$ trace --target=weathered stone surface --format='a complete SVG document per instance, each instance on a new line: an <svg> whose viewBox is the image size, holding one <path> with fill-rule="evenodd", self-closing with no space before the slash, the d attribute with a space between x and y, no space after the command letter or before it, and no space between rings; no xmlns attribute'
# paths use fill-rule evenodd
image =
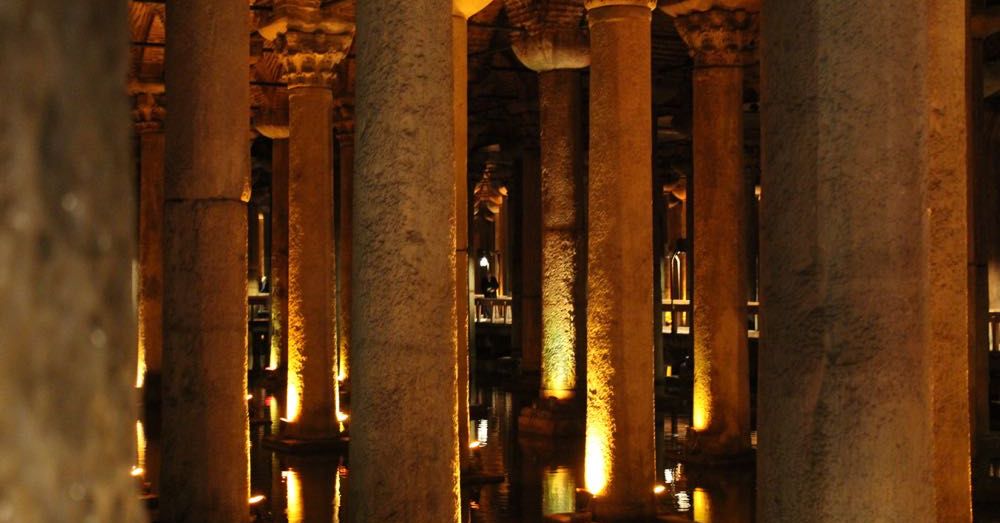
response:
<svg viewBox="0 0 1000 523"><path fill-rule="evenodd" d="M249 520L248 435L246 394L247 336L247 200L249 196L249 109L247 7L244 0L172 0L167 6L166 89L172 94L166 127L166 188L164 256L163 459L159 518L165 522L210 521L240 522Z"/></svg>
<svg viewBox="0 0 1000 523"><path fill-rule="evenodd" d="M289 186L288 353L288 417L287 434L296 437L327 437L338 433L336 414L337 386L335 372L337 364L335 272L333 214L332 91L323 87L298 87L290 90Z"/></svg>
<svg viewBox="0 0 1000 523"><path fill-rule="evenodd" d="M161 129L148 128L139 135L140 145L139 237L138 342L140 346L140 362L136 384L146 390L146 397L154 400L159 397L158 382L162 367L163 330L163 249L165 136ZM147 377L154 378L147 383Z"/></svg>
<svg viewBox="0 0 1000 523"><path fill-rule="evenodd" d="M511 34L512 49L523 64L537 72L549 71L559 69L574 69L587 67L590 63L588 34L581 26L585 12L583 0L511 0L506 3L508 15L512 24L522 29Z"/></svg>
<svg viewBox="0 0 1000 523"><path fill-rule="evenodd" d="M697 12L679 17L675 21L678 31L688 44L696 66L693 72L693 181L696 203L693 208L694 240L694 295L693 299L694 381L692 432L688 440L689 450L705 459L728 459L750 451L750 412L749 359L747 343L748 258L747 215L749 193L744 169L743 62L756 37L756 15L746 12L714 9L705 13Z"/></svg>
<svg viewBox="0 0 1000 523"><path fill-rule="evenodd" d="M653 516L654 446L652 304L652 241L650 227L652 221L651 164L652 137L650 27L652 2L626 2L624 6L594 1L587 3L592 55L591 71L589 213L588 244L587 404L586 485L594 494L595 519L599 521L620 521Z"/></svg>
<svg viewBox="0 0 1000 523"><path fill-rule="evenodd" d="M247 234L246 210L244 202L229 200L207 200L181 201L171 200L166 203L165 280L163 399L163 463L161 481L160 520L167 522L207 521L245 521L249 518L247 453L248 435L246 394L247 322L246 294Z"/></svg>
<svg viewBox="0 0 1000 523"><path fill-rule="evenodd" d="M287 363L288 345L288 208L289 203L288 192L289 147L287 139L275 139L272 144L271 211L271 273L270 278L271 294L271 339L272 353L278 361L271 361L271 366L279 366Z"/></svg>
<svg viewBox="0 0 1000 523"><path fill-rule="evenodd" d="M452 6L450 0L421 0L399 3L359 2L356 50L358 62L354 261L353 345L351 475L349 484L350 518L355 523L409 519L438 523L459 521L459 475L455 293L455 247L452 61Z"/></svg>
<svg viewBox="0 0 1000 523"><path fill-rule="evenodd" d="M958 0L812 3L784 0L765 0L762 30L762 130L765 164L762 191L762 269L758 476L758 521L971 521L969 376L971 303L969 192L966 2Z"/></svg>
<svg viewBox="0 0 1000 523"><path fill-rule="evenodd" d="M135 184L128 157L129 106L124 94L126 23L124 5L113 0L87 0L67 4L60 0L11 0L0 6L0 98L0 257L0 287L7 305L0 321L0 395L5 405L5 420L0 425L0 520L33 523L103 521L138 522L145 518L136 500L137 486L128 473L133 459L131 440L135 424L135 329L130 267L135 251Z"/></svg>
<svg viewBox="0 0 1000 523"><path fill-rule="evenodd" d="M586 260L580 259L585 239L582 208L586 199L581 174L583 167L582 105L579 72L561 70L541 73L539 78L541 137L542 255L542 343L541 396L567 399L576 395L578 387L577 379L578 357L583 357L585 333L579 331L577 317L585 312L583 302L580 298Z"/></svg>

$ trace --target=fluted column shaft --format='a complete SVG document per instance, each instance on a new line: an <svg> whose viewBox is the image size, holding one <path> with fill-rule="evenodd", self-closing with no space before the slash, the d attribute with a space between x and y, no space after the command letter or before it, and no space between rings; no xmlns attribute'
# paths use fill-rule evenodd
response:
<svg viewBox="0 0 1000 523"><path fill-rule="evenodd" d="M166 126L166 167L163 392L163 458L160 520L171 523L192 520L239 522L249 520L246 385L247 373L247 202L249 195L248 105L249 101L246 54L249 44L246 8L244 0L176 0L167 5L166 87L172 98Z"/></svg>
<svg viewBox="0 0 1000 523"><path fill-rule="evenodd" d="M650 30L652 1L590 1L586 3L591 34L591 61L590 152L588 252L588 315L586 467L586 486L594 495L596 521L620 521L653 515L654 445L652 306L652 191L651 41Z"/></svg>
<svg viewBox="0 0 1000 523"><path fill-rule="evenodd" d="M750 416L748 330L747 208L749 195L744 171L743 86L744 55L756 35L755 15L744 10L734 11L713 9L706 12L689 13L676 18L677 29L689 45L694 60L692 137L693 141L694 253L693 333L694 337L694 387L691 450L711 456L737 455L750 450Z"/></svg>
<svg viewBox="0 0 1000 523"><path fill-rule="evenodd" d="M453 48L451 0L416 0L408 2L358 2L357 12L356 167L354 194L354 259L353 346L351 472L349 487L350 519L355 523L399 520L401 514L411 514L423 521L447 523L459 521L459 477L455 275L455 170L452 64Z"/></svg>

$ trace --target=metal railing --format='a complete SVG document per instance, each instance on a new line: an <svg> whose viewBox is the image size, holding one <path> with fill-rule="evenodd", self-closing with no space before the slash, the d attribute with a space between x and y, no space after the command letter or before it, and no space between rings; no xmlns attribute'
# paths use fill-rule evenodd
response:
<svg viewBox="0 0 1000 523"><path fill-rule="evenodd" d="M508 296L499 296L495 298L490 298L480 295L476 295L475 300L475 319L476 323L491 324L506 324L508 325L512 323L512 298Z"/></svg>
<svg viewBox="0 0 1000 523"><path fill-rule="evenodd" d="M663 333L670 334L689 335L692 315L692 305L690 300L677 300L663 299L662 304L662 325ZM759 302L748 302L747 306L748 316L748 337L753 338L759 337ZM1000 320L1000 312L997 319Z"/></svg>

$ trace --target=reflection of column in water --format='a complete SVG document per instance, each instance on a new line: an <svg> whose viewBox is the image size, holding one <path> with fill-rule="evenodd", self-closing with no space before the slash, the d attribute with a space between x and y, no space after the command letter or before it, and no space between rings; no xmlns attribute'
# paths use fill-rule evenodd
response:
<svg viewBox="0 0 1000 523"><path fill-rule="evenodd" d="M693 492L693 498L694 520L700 523L712 523L712 501L710 496L704 489L696 488Z"/></svg>
<svg viewBox="0 0 1000 523"><path fill-rule="evenodd" d="M272 395L267 397L266 401L269 409L270 427L270 434L275 435L279 433L280 423L280 411L278 402L275 396Z"/></svg>
<svg viewBox="0 0 1000 523"><path fill-rule="evenodd" d="M302 492L300 478L295 470L289 469L282 473L286 483L287 495L286 514L289 523L304 523Z"/></svg>
<svg viewBox="0 0 1000 523"><path fill-rule="evenodd" d="M542 515L546 515L574 512L575 506L575 486L572 471L566 467L556 467L555 469L544 470L542 480L543 485L542 496Z"/></svg>
<svg viewBox="0 0 1000 523"><path fill-rule="evenodd" d="M141 420L136 420L136 452L137 456L136 465L137 469L145 469L146 465L146 456L147 444L143 425Z"/></svg>
<svg viewBox="0 0 1000 523"><path fill-rule="evenodd" d="M289 457L289 467L285 474L287 487L287 509L288 523L325 523L334 522L340 509L338 462L319 459L302 460Z"/></svg>
<svg viewBox="0 0 1000 523"><path fill-rule="evenodd" d="M738 467L734 468L696 470L690 467L687 472L689 484L695 486L692 495L693 514L696 521L704 523L713 523L736 521L749 521L753 519L755 498L754 487L754 472L752 467Z"/></svg>

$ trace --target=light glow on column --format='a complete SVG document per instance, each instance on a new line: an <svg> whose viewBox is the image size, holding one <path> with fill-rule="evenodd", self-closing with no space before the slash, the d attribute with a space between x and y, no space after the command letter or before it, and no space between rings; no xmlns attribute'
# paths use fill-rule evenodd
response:
<svg viewBox="0 0 1000 523"><path fill-rule="evenodd" d="M611 458L610 445L610 426L592 422L588 411L588 422L586 438L585 473L586 490L594 496L599 496L604 490L608 484Z"/></svg>
<svg viewBox="0 0 1000 523"><path fill-rule="evenodd" d="M696 488L693 492L693 502L694 520L701 523L712 523L712 513L711 500L708 492L700 488Z"/></svg>
<svg viewBox="0 0 1000 523"><path fill-rule="evenodd" d="M304 515L302 491L300 479L297 472L293 469L289 469L281 473L286 483L287 496L286 513L288 523L304 523Z"/></svg>
<svg viewBox="0 0 1000 523"><path fill-rule="evenodd" d="M698 375L698 371L696 369L694 383L692 421L692 428L697 431L704 431L709 427L711 419L710 394L709 385L706 378Z"/></svg>

